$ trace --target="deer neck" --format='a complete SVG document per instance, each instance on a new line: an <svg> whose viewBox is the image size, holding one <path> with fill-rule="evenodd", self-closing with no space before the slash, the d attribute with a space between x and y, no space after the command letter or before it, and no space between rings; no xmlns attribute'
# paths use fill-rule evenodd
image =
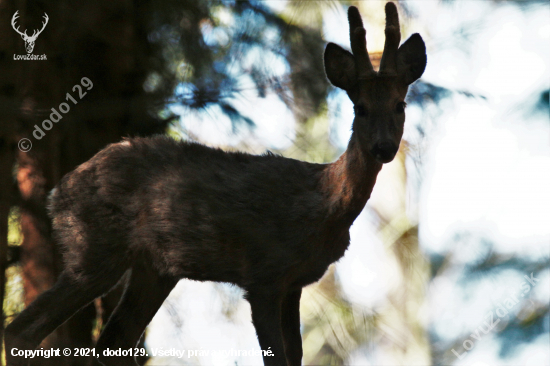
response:
<svg viewBox="0 0 550 366"><path fill-rule="evenodd" d="M351 138L346 151L336 162L327 165L323 173L321 183L324 192L327 197L329 215L336 218L349 219L351 224L363 209L372 192L378 174L382 168L382 164L378 162L369 154L363 150L355 134L353 134Z"/></svg>

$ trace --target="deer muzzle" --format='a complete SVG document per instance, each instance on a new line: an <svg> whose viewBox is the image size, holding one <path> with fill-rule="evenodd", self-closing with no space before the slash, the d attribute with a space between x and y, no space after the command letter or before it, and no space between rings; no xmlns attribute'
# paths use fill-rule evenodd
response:
<svg viewBox="0 0 550 366"><path fill-rule="evenodd" d="M396 154L398 150L398 146L391 141L383 141L375 144L370 151L371 155L378 161L382 163L387 163L392 161Z"/></svg>

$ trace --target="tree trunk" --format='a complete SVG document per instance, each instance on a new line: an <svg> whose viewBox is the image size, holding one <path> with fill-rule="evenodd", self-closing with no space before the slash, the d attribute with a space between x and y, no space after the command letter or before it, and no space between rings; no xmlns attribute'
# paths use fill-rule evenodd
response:
<svg viewBox="0 0 550 366"><path fill-rule="evenodd" d="M107 144L119 141L125 135L146 135L164 132L167 122L150 116L143 84L152 63L145 25L148 2L142 2L136 5L129 1L91 0L30 3L24 1L0 0L0 82L0 158L0 271L0 293L4 299L5 270L7 254L7 218L11 205L16 204L21 208L21 228L23 236L20 261L26 306L54 284L63 267L58 247L51 237L51 224L46 211L47 195L63 175L87 160ZM47 338L41 346L48 347L93 347L92 331L97 318L95 304L89 304ZM50 20L36 41L33 54L48 56L46 61L14 60L14 54L25 55L24 41L10 26L15 10L19 12L17 23L21 30L41 29L45 12ZM82 357L34 359L31 365L85 365L90 361ZM17 142L24 137L32 143L32 149L27 152L17 150ZM18 192L15 196L12 191L14 166ZM32 133L39 127L45 135L39 139ZM60 103L67 103L71 109L64 114L60 107ZM88 79L94 86L87 88ZM56 117L53 108L60 117Z"/></svg>

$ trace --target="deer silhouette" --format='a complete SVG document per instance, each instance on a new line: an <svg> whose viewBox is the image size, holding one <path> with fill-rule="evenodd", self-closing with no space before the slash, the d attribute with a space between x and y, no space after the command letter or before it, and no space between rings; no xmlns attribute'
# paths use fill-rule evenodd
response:
<svg viewBox="0 0 550 366"><path fill-rule="evenodd" d="M129 278L121 300L102 332L96 346L96 353L102 354L102 350L135 347L146 327L180 278L225 282L241 286L251 306L253 324L262 350L271 350L272 356L264 355L264 365L300 365L302 356L299 304L303 287L320 279L330 264L342 257L349 244L349 228L365 206L383 164L391 161L396 154L403 134L405 99L409 85L423 74L427 61L424 41L415 33L399 48L400 32L397 8L392 2L386 5L385 45L379 72L374 71L366 49L366 35L358 9L349 7L350 40L353 54L332 43L327 44L324 56L326 75L332 84L346 91L354 106L353 132L346 152L332 164L313 164L270 154L259 156L210 148L197 143L176 141L168 137L134 138L110 145L63 178L50 195L50 212L55 240L64 248L65 268L55 285L30 304L6 329L5 341L8 366L22 365L26 361L11 355L11 348L34 349L49 334L81 308L107 292L129 271ZM136 365L132 357L102 357L98 360L104 365Z"/></svg>
<svg viewBox="0 0 550 366"><path fill-rule="evenodd" d="M42 29L38 30L34 30L31 36L26 35L27 30L24 32L19 31L19 26L16 26L16 20L19 16L17 10L12 18L11 24L14 30L19 34L20 34L25 43L26 53L32 53L34 48L36 39L42 32L45 28L49 20L49 18L45 12L44 14L44 21L42 24Z"/></svg>

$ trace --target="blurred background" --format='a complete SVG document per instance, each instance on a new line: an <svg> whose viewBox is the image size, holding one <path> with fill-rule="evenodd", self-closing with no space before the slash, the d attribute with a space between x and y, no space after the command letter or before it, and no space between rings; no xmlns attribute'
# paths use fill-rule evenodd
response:
<svg viewBox="0 0 550 366"><path fill-rule="evenodd" d="M546 1L398 1L403 42L413 33L420 33L427 45L428 63L423 77L409 88L405 137L396 160L384 166L368 205L351 228L351 245L344 258L330 268L320 282L304 289L301 306L304 365L550 365L550 70L550 4ZM328 85L321 58L327 41L349 48L347 7L357 5L367 28L367 45L374 65L378 64L384 42L384 1L228 1L122 0L46 1L0 0L0 295L3 299L3 328L25 307L53 284L63 265L52 237L44 203L48 193L62 176L109 144L127 136L145 136L161 133L214 146L258 154L268 151L315 163L331 163L346 149L353 117L352 105L344 92ZM250 307L236 286L183 280L178 284L149 327L143 341L151 356L157 349L202 350L202 356L142 358L147 365L261 365L261 358L215 354L211 351L259 349L250 316ZM43 347L91 347L121 295L121 286L84 309L45 340ZM67 97L86 76L94 85L39 141L31 134ZM26 54L21 37L11 28L11 17L19 10L21 29L40 29L44 11L51 20L36 41L34 54L48 56L46 61L16 61L12 55ZM83 358L33 360L32 365L86 365L90 361ZM22 137L33 142L29 152L17 148Z"/></svg>

